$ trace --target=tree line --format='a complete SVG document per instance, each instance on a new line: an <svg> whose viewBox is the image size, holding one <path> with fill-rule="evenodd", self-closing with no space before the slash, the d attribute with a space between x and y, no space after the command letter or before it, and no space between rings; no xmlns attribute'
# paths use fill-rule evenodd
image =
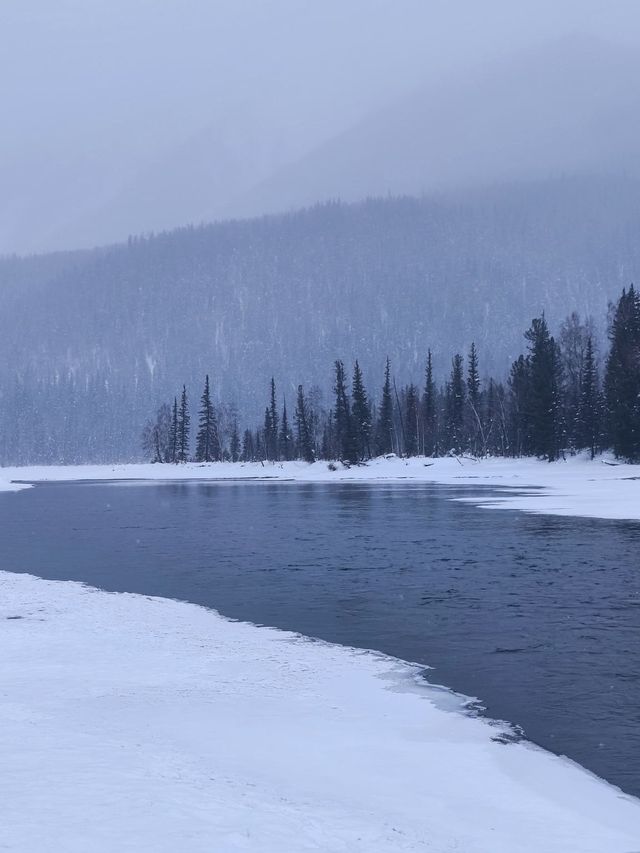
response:
<svg viewBox="0 0 640 853"><path fill-rule="evenodd" d="M316 391L298 385L291 415L284 398L279 403L275 380L271 380L263 423L240 432L236 414L224 425L212 401L208 375L199 403L194 455L191 451L191 423L186 385L171 404L163 404L143 431L143 450L152 461L168 463L230 461L340 460L348 464L358 464L376 455L433 456L468 453L475 455L534 456L554 461L567 452L587 450L591 456L610 447L618 457L640 462L640 295L633 286L623 291L616 305L610 307L608 353L601 359L592 321L572 313L561 326L557 340L551 333L544 315L534 319L525 334L526 350L515 359L505 381L482 377L479 354L474 343L464 358L459 352L453 356L447 381L437 383L431 350L427 350L423 383L398 385L388 358L375 404L368 391L357 359L349 377L341 359L334 362L332 404L327 410Z"/></svg>

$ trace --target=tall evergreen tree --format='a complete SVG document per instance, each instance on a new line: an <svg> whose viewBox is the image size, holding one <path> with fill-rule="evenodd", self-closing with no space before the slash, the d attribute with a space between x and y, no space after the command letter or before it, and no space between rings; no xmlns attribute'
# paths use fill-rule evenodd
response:
<svg viewBox="0 0 640 853"><path fill-rule="evenodd" d="M371 428L371 412L361 370L357 359L354 366L352 389L352 400L351 419L357 459L361 461L371 456L370 442Z"/></svg>
<svg viewBox="0 0 640 853"><path fill-rule="evenodd" d="M447 409L447 434L449 447L456 453L460 453L464 448L464 438L465 392L464 369L463 360L461 354L456 354L452 361L451 377L448 386Z"/></svg>
<svg viewBox="0 0 640 853"><path fill-rule="evenodd" d="M406 390L405 399L405 452L406 456L416 456L418 452L419 421L419 406L418 391L414 385L410 384Z"/></svg>
<svg viewBox="0 0 640 853"><path fill-rule="evenodd" d="M183 386L177 424L177 462L188 462L189 456L190 426L190 419L186 386Z"/></svg>
<svg viewBox="0 0 640 853"><path fill-rule="evenodd" d="M560 450L561 420L560 398L561 368L559 348L550 333L545 318L542 316L533 320L530 328L525 335L529 345L528 421L530 449L532 453L552 461L558 458Z"/></svg>
<svg viewBox="0 0 640 853"><path fill-rule="evenodd" d="M588 448L593 459L598 447L600 431L600 400L597 370L593 348L592 337L588 337L580 385L580 396L576 430L576 445L579 449Z"/></svg>
<svg viewBox="0 0 640 853"><path fill-rule="evenodd" d="M437 452L437 426L436 422L437 404L436 399L437 395L437 391L433 375L432 354L430 349L428 349L427 360L425 371L425 385L423 397L423 450L424 454L430 456Z"/></svg>
<svg viewBox="0 0 640 853"><path fill-rule="evenodd" d="M390 364L389 358L386 359L385 376L381 402L379 408L376 426L376 453L379 457L393 452L393 403L391 387Z"/></svg>
<svg viewBox="0 0 640 853"><path fill-rule="evenodd" d="M221 460L221 449L216 415L211 401L209 379L208 374L205 379L205 384L201 400L201 407L199 413L199 424L196 439L196 450L195 457L196 461L206 463Z"/></svg>
<svg viewBox="0 0 640 853"><path fill-rule="evenodd" d="M177 397L174 397L174 401L172 411L170 432L169 439L169 452L167 461L174 463L178 463L178 424L179 420L178 415L178 406Z"/></svg>
<svg viewBox="0 0 640 853"><path fill-rule="evenodd" d="M309 427L309 416L303 386L299 384L298 388L297 401L295 413L295 421L297 433L298 453L306 462L315 462L315 457L311 434Z"/></svg>
<svg viewBox="0 0 640 853"><path fill-rule="evenodd" d="M340 458L347 462L355 462L357 458L352 420L350 403L346 388L346 380L343 361L335 360L335 383L334 387L335 399L334 415L335 433L337 448Z"/></svg>
<svg viewBox="0 0 640 853"><path fill-rule="evenodd" d="M292 457L292 452L293 440L287 414L286 399L283 403L283 408L279 439L279 448L281 458L288 462Z"/></svg>
<svg viewBox="0 0 640 853"><path fill-rule="evenodd" d="M617 456L633 461L640 461L640 296L632 285L628 291L624 290L617 304L610 333L611 345L606 367L605 385L609 431L614 451Z"/></svg>
<svg viewBox="0 0 640 853"><path fill-rule="evenodd" d="M484 450L484 430L482 422L480 382L477 351L473 341L469 352L466 383L467 387L467 433L468 445L473 454L477 454L480 449Z"/></svg>

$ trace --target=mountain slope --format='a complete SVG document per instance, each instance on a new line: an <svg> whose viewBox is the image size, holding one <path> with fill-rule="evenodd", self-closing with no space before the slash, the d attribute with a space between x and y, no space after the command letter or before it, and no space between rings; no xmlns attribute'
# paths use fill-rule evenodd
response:
<svg viewBox="0 0 640 853"><path fill-rule="evenodd" d="M297 382L329 389L332 360L359 358L372 391L380 384L384 358L389 355L399 379L421 382L426 350L431 347L439 377L448 374L452 352L466 350L473 339L480 350L481 370L503 376L523 345L522 334L533 316L544 310L554 326L572 309L604 319L608 303L628 282L640 279L640 183L627 180L572 180L523 185L438 198L374 200L354 205L330 204L288 215L182 230L93 252L0 262L0 459L5 461L110 460L135 456L142 424L157 403L172 398L185 381L194 399L208 371L216 397L240 408L250 421L260 419L271 375L291 402Z"/></svg>

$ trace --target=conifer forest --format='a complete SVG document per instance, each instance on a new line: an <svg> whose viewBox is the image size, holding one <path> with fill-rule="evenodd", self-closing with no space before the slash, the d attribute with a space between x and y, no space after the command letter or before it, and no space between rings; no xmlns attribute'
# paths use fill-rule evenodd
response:
<svg viewBox="0 0 640 853"><path fill-rule="evenodd" d="M458 454L541 457L553 462L568 452L587 451L591 456L610 447L617 457L633 461L640 460L640 295L633 285L624 290L611 312L608 350L603 352L592 319L583 320L574 312L563 322L557 336L552 335L544 315L534 319L524 335L526 349L512 364L506 380L483 376L480 355L473 342L467 354L454 353L445 383L436 383L432 353L427 349L423 385L399 383L388 358L378 387L367 389L357 359L350 374L342 360L333 362L333 394L327 407L316 389L306 389L300 383L288 409L286 395L279 396L275 379L271 379L262 423L253 426L241 424L238 414L213 403L207 374L199 403L193 457L189 395L185 384L172 402L163 403L143 431L142 447L149 460L159 463L238 461L338 460L347 464L359 464L376 455L435 456Z"/></svg>

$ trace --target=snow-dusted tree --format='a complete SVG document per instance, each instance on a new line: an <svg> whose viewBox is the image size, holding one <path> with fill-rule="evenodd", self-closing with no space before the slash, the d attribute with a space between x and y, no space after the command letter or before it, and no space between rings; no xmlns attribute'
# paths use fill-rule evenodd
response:
<svg viewBox="0 0 640 853"><path fill-rule="evenodd" d="M359 363L356 359L354 367L352 390L351 422L357 460L363 460L371 456L370 442L371 430L371 411Z"/></svg>
<svg viewBox="0 0 640 853"><path fill-rule="evenodd" d="M378 416L376 426L376 455L385 455L393 452L393 404L391 388L390 361L387 356L385 371L385 376L381 401L378 412Z"/></svg>
<svg viewBox="0 0 640 853"><path fill-rule="evenodd" d="M199 462L219 461L221 457L221 448L217 420L211 400L209 378L207 374L201 401L198 429L196 440L196 448L195 459Z"/></svg>
<svg viewBox="0 0 640 853"><path fill-rule="evenodd" d="M190 419L186 386L183 385L177 423L177 452L176 461L181 462L187 462L189 458L190 426Z"/></svg>

